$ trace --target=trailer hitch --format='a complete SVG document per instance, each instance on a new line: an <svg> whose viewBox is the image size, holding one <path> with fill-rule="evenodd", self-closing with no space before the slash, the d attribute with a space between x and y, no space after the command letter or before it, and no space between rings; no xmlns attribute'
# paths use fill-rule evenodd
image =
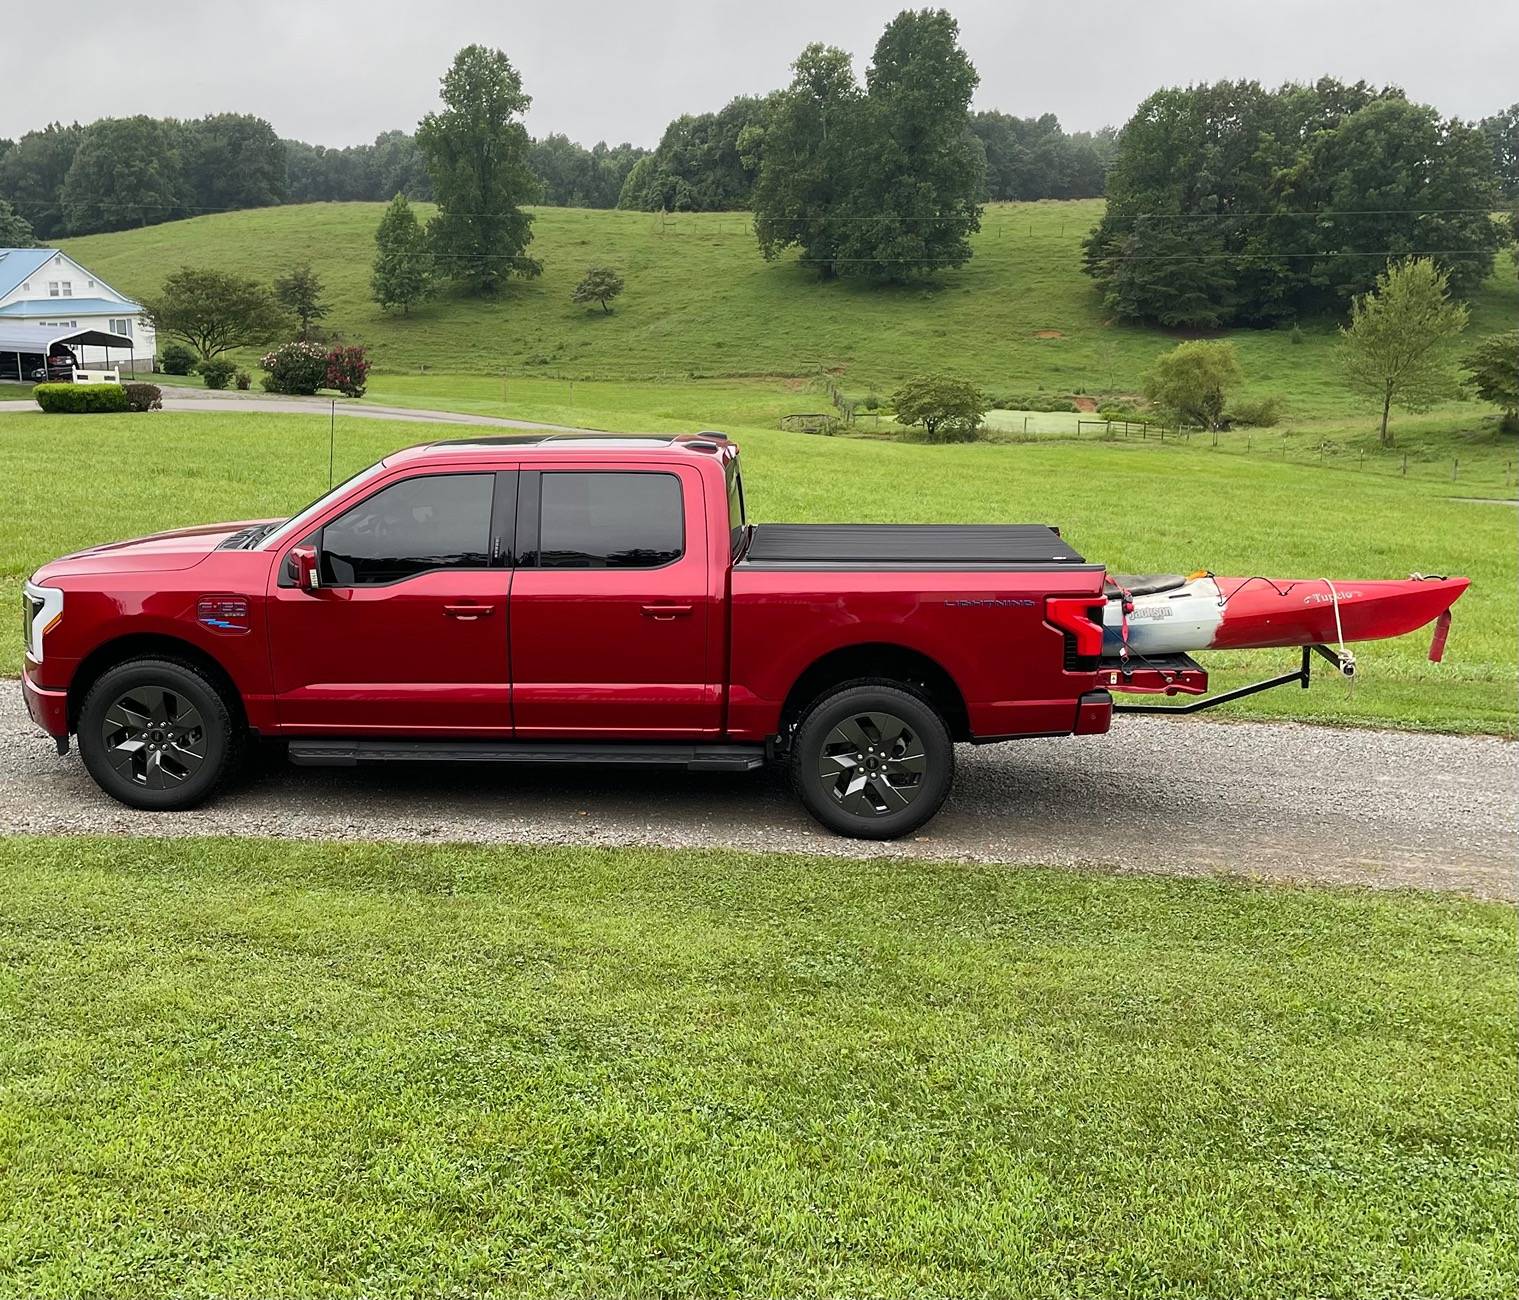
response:
<svg viewBox="0 0 1519 1300"><path fill-rule="evenodd" d="M1180 705L1136 704L1113 704L1113 713L1151 714L1192 714L1278 687L1296 684L1307 690L1311 681L1312 658L1316 654L1331 664L1340 675L1353 680L1356 669L1354 654L1348 650L1331 648L1322 644L1302 647L1300 667L1295 671Z"/></svg>

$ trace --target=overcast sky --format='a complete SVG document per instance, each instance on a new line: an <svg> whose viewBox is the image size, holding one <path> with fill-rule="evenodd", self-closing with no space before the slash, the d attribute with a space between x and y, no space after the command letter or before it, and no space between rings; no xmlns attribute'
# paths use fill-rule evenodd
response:
<svg viewBox="0 0 1519 1300"><path fill-rule="evenodd" d="M535 100L527 125L536 136L559 130L586 144L602 139L654 146L667 122L678 114L716 109L736 94L765 92L786 83L790 61L814 39L849 49L862 73L879 33L902 0L664 0L658 4L610 0L263 0L233 7L196 0L155 0L144 8L109 0L70 0L62 6L33 8L27 22L5 22L0 38L0 136L15 136L48 122L134 114L193 117L219 111L253 112L270 120L281 135L333 146L363 142L390 128L410 129L436 102L438 79L458 47L476 41L506 50ZM1070 130L1122 123L1139 100L1160 85L1232 78L1312 80L1322 74L1402 85L1411 97L1465 118L1483 117L1519 99L1519 0L951 0L965 47L982 77L975 105L1024 116L1053 111Z"/></svg>

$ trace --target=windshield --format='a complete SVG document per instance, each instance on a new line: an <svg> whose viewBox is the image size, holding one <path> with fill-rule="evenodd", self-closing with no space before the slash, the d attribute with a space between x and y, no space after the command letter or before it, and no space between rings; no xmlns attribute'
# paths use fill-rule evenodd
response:
<svg viewBox="0 0 1519 1300"><path fill-rule="evenodd" d="M277 526L261 541L268 542L279 542L292 533L298 534L306 522L320 513L326 503L360 482L374 477L385 468L384 462L380 461L363 469L329 490L298 512Z"/></svg>

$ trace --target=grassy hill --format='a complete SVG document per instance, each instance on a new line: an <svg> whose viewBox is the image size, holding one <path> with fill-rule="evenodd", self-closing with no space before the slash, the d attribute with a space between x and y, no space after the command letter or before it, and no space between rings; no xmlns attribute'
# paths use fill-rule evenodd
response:
<svg viewBox="0 0 1519 1300"><path fill-rule="evenodd" d="M328 327L372 348L379 368L395 372L433 371L484 376L539 374L668 381L697 377L813 377L821 367L842 372L849 390L884 389L917 370L945 367L1001 389L1092 392L1134 391L1153 356L1176 343L1177 334L1110 323L1079 261L1081 239L1099 216L1101 200L989 205L971 262L931 286L881 288L824 282L789 258L767 265L759 255L746 214L655 214L565 209L538 209L532 251L547 268L539 280L517 283L495 302L443 297L406 318L387 316L367 298L374 234L383 207L375 204L316 204L240 212L67 241L66 249L124 293L147 294L180 265L217 266L267 279L308 259L325 281L333 305ZM1251 390L1282 395L1292 417L1339 417L1355 411L1328 357L1333 324L1306 324L1302 343L1293 344L1287 331L1236 332ZM1472 335L1509 327L1519 313L1519 288L1509 252L1473 305ZM626 276L627 290L611 316L570 303L571 289L592 262L613 265Z"/></svg>

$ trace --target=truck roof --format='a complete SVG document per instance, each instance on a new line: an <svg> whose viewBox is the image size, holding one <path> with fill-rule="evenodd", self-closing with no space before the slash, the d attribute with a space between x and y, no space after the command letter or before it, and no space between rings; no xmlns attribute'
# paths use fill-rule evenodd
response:
<svg viewBox="0 0 1519 1300"><path fill-rule="evenodd" d="M635 451L640 453L678 457L716 454L724 458L737 454L737 448L724 434L713 432L674 435L544 431L515 434L487 435L436 441L399 450L385 457L383 463L387 466L474 456L490 457L494 453L509 453L513 460L544 454L560 455L566 452L604 453L608 451Z"/></svg>

